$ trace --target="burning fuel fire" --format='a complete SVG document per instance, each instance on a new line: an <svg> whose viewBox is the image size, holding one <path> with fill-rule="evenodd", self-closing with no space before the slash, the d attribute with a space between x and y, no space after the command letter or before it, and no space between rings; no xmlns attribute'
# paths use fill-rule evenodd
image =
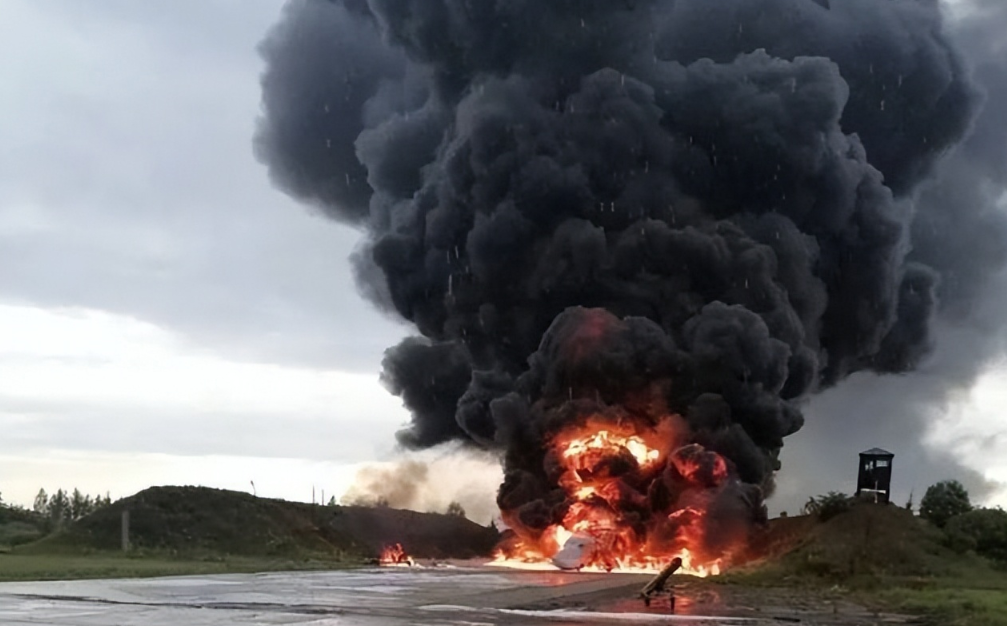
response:
<svg viewBox="0 0 1007 626"><path fill-rule="evenodd" d="M385 547L380 555L379 562L381 566L407 566L411 567L415 564L413 560L405 551L401 544L397 543Z"/></svg>
<svg viewBox="0 0 1007 626"><path fill-rule="evenodd" d="M599 417L591 417L581 426L565 429L552 438L546 459L566 497L563 519L539 533L523 524L515 511L503 511L503 518L516 536L500 548L494 564L512 567L538 569L554 564L564 569L591 571L628 571L656 573L676 557L683 559L682 573L703 577L719 574L725 563L725 554L708 550L705 519L708 503L697 497L686 505L690 488L714 489L730 480L730 470L724 458L695 444L686 444L680 420L667 416L654 425L630 423L608 423Z"/></svg>

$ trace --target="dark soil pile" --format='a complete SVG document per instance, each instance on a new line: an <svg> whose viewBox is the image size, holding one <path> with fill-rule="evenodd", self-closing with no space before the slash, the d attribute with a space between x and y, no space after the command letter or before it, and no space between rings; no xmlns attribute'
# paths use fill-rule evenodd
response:
<svg viewBox="0 0 1007 626"><path fill-rule="evenodd" d="M460 516L425 513L381 507L337 507L332 514L331 527L353 538L365 554L376 554L388 543L400 543L408 554L417 558L465 558L490 557L501 536L494 528L481 526Z"/></svg>
<svg viewBox="0 0 1007 626"><path fill-rule="evenodd" d="M38 551L61 549L118 550L121 545L121 520L124 509L130 512L130 543L133 548L182 554L344 558L350 560L376 557L387 543L401 543L412 556L419 558L469 558L489 555L498 538L496 531L457 516L406 511L384 508L324 506L255 497L246 493L198 487L155 487L116 502L78 521L59 534L46 539L32 547Z"/></svg>
<svg viewBox="0 0 1007 626"><path fill-rule="evenodd" d="M747 554L741 559L750 563L762 563L776 560L791 552L808 541L809 535L820 523L817 517L810 515L783 517L771 520L767 527L755 532L751 538Z"/></svg>

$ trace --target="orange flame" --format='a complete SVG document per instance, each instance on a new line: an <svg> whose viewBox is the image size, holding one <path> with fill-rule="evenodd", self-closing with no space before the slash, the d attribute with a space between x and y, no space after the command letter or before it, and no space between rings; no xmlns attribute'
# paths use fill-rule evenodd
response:
<svg viewBox="0 0 1007 626"><path fill-rule="evenodd" d="M380 565L385 566L413 566L415 561L407 554L400 543L385 546L379 558Z"/></svg>
<svg viewBox="0 0 1007 626"><path fill-rule="evenodd" d="M499 551L494 564L542 570L549 565L574 538L578 543L572 560L577 567L563 567L588 571L619 571L658 572L675 557L682 558L681 572L699 576L718 575L724 565L723 554L707 554L703 522L707 512L702 497L670 504L667 510L654 513L647 493L668 473L700 491L717 487L728 479L728 465L723 458L694 444L686 446L685 429L675 418L664 418L654 425L608 422L593 416L585 425L564 430L551 439L549 453L556 465L557 483L567 495L567 509L562 521L539 531L524 526L515 511L502 511L504 521L515 533L516 539Z"/></svg>

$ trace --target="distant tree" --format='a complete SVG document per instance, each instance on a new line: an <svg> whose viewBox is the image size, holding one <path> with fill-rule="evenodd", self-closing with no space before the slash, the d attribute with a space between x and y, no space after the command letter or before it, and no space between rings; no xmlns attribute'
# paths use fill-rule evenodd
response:
<svg viewBox="0 0 1007 626"><path fill-rule="evenodd" d="M38 493L35 498L33 505L33 510L37 513L44 516L48 514L48 507L49 497L43 487Z"/></svg>
<svg viewBox="0 0 1007 626"><path fill-rule="evenodd" d="M904 508L909 511L912 512L914 508L913 495L913 494L912 490L907 501Z"/></svg>
<svg viewBox="0 0 1007 626"><path fill-rule="evenodd" d="M69 514L68 518L73 521L80 519L89 513L90 502L76 487L72 493L69 503Z"/></svg>
<svg viewBox="0 0 1007 626"><path fill-rule="evenodd" d="M62 525L69 519L71 512L70 500L66 494L62 489L58 489L56 493L51 496L48 505L48 511L49 517L54 526L58 527Z"/></svg>
<svg viewBox="0 0 1007 626"><path fill-rule="evenodd" d="M448 506L446 512L447 515L462 517L466 517L466 512L460 503L456 501L452 501Z"/></svg>
<svg viewBox="0 0 1007 626"><path fill-rule="evenodd" d="M337 505L337 501L335 497L331 496L327 505L330 507L336 507Z"/></svg>
<svg viewBox="0 0 1007 626"><path fill-rule="evenodd" d="M851 501L845 494L837 492L829 492L829 493L815 497L810 498L801 511L807 515L816 515L820 520L825 521L833 517L850 509L851 505Z"/></svg>
<svg viewBox="0 0 1007 626"><path fill-rule="evenodd" d="M945 480L929 487L922 498L920 505L920 516L940 528L944 528L949 521L956 516L969 512L973 509L967 491L961 483L955 480Z"/></svg>

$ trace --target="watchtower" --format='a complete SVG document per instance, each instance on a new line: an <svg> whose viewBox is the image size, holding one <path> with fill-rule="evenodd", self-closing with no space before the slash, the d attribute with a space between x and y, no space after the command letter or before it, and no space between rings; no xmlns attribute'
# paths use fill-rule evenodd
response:
<svg viewBox="0 0 1007 626"><path fill-rule="evenodd" d="M864 496L873 499L875 503L887 504L890 500L892 465L894 454L879 448L874 448L860 453L860 460L856 493L857 497Z"/></svg>

